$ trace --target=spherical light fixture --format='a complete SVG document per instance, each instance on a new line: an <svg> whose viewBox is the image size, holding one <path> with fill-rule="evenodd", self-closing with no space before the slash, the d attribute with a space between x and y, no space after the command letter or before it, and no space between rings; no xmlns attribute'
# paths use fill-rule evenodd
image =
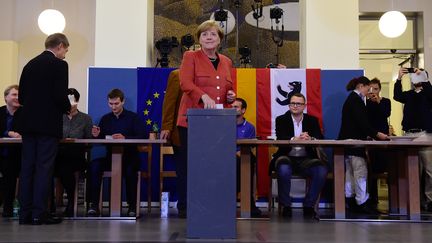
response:
<svg viewBox="0 0 432 243"><path fill-rule="evenodd" d="M379 29L381 33L385 36L389 38L394 38L398 37L404 33L407 27L407 20L404 14L398 11L388 11L382 15L379 21Z"/></svg>
<svg viewBox="0 0 432 243"><path fill-rule="evenodd" d="M47 35L51 35L50 34L63 32L66 23L65 22L65 18L63 14L60 11L52 9L46 9L39 15L38 20L38 25L41 31Z"/></svg>

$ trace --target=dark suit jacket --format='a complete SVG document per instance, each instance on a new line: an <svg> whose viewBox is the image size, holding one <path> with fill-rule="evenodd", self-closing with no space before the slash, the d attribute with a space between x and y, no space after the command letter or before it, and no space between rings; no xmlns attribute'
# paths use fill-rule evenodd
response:
<svg viewBox="0 0 432 243"><path fill-rule="evenodd" d="M284 114L276 118L276 132L277 140L290 140L294 135L294 125L292 119L291 112L289 111ZM308 132L309 135L317 139L322 139L323 137L317 118L313 116L307 114L303 114L302 129L303 132ZM270 171L274 171L274 162L278 157L283 156L288 156L289 152L291 151L291 147L287 146L281 146L278 150L273 156L273 158L270 164ZM318 158L317 154L314 148L310 147L306 147L308 157L313 158Z"/></svg>
<svg viewBox="0 0 432 243"><path fill-rule="evenodd" d="M365 140L369 137L376 138L377 132L370 124L368 118L367 110L366 106L360 96L356 92L351 92L347 98L343 106L342 113L342 121L338 139L352 139ZM353 155L361 157L365 157L365 152L363 148L354 148L350 149L345 149L345 155Z"/></svg>
<svg viewBox="0 0 432 243"><path fill-rule="evenodd" d="M62 138L62 115L70 110L70 103L67 96L68 82L68 64L64 61L58 58L50 51L45 51L31 60L24 66L21 76L19 86L19 101L22 106L20 116L19 133L26 134L50 136Z"/></svg>
<svg viewBox="0 0 432 243"><path fill-rule="evenodd" d="M368 136L372 138L376 138L377 132L370 124L368 119L367 110L366 106L360 96L356 92L351 92L347 98L343 106L342 113L342 119L341 126L339 134L338 139L353 139L366 140Z"/></svg>
<svg viewBox="0 0 432 243"><path fill-rule="evenodd" d="M177 69L171 72L168 79L166 91L163 103L162 116L162 130L170 130L170 139L173 145L180 146L180 142L179 133L176 125L179 107L181 98L183 93L180 88L179 75L179 70Z"/></svg>
<svg viewBox="0 0 432 243"><path fill-rule="evenodd" d="M0 157L3 157L4 155L3 149L7 149L7 155L6 157L11 160L18 161L20 161L21 157L21 147L20 143L15 145L9 145L0 147ZM1 107L0 108L0 137L9 137L4 135L7 129L7 110L6 105ZM12 122L12 127L11 131L16 131L17 129L16 125L17 123L17 119L20 109L18 109L15 113Z"/></svg>

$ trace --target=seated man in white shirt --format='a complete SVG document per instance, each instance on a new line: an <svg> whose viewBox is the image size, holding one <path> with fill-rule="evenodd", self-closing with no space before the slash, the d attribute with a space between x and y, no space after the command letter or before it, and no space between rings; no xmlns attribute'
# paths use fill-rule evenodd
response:
<svg viewBox="0 0 432 243"><path fill-rule="evenodd" d="M318 214L314 209L321 191L325 183L328 169L324 161L320 160L314 147L295 146L281 146L273 156L270 169L277 172L279 201L283 205L282 217L291 217L292 213L291 208L291 199L290 195L291 179L293 173L299 174L310 178L310 185L305 197L303 205L303 213L305 218L319 218ZM276 118L276 135L278 140L304 140L321 139L323 138L317 118L313 116L303 113L306 103L306 99L300 92L291 97L289 105L290 110L283 115Z"/></svg>

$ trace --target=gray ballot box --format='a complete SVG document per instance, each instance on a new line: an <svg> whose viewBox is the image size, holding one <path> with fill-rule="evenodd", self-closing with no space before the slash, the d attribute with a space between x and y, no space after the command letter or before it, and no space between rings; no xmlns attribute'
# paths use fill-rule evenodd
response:
<svg viewBox="0 0 432 243"><path fill-rule="evenodd" d="M215 239L221 239L236 238L236 123L236 111L233 109L189 109L187 113L188 125L188 140L187 191L187 238Z"/></svg>

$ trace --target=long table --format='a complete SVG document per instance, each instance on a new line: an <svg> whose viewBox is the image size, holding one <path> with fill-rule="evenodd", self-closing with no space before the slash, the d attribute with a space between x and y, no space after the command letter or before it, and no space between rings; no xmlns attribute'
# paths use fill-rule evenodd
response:
<svg viewBox="0 0 432 243"><path fill-rule="evenodd" d="M88 145L99 144L110 146L112 147L111 152L112 150L111 158L112 156L111 175L111 182L110 205L110 217L121 217L121 190L122 168L122 159L123 147L121 146L128 145L143 145L162 144L168 142L163 139L64 139L60 141L63 144L84 144ZM0 144L13 144L22 143L21 139L16 139L0 138Z"/></svg>
<svg viewBox="0 0 432 243"><path fill-rule="evenodd" d="M432 146L432 141L425 138L418 138L411 141L407 140L387 141L338 140L312 140L308 141L296 140L267 140L245 139L237 140L237 144L241 147L241 200L240 205L242 218L250 218L250 195L251 191L250 184L250 148L256 146L290 146L295 145L333 147L334 156L334 167L333 171L334 177L334 195L335 219L346 219L345 208L344 180L345 176L344 155L344 148L359 147L379 149L395 149L397 152L397 165L399 169L397 184L398 193L396 206L400 214L406 214L410 220L420 220L420 197L418 149Z"/></svg>

